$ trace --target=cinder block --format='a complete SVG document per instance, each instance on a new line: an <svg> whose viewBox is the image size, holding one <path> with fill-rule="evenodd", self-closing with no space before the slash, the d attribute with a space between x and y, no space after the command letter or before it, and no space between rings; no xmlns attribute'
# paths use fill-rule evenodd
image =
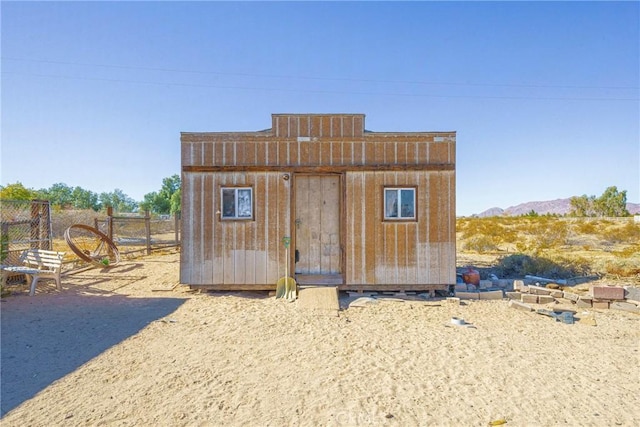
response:
<svg viewBox="0 0 640 427"><path fill-rule="evenodd" d="M479 293L477 292L456 292L456 297L457 297L461 299L472 299L479 300Z"/></svg>
<svg viewBox="0 0 640 427"><path fill-rule="evenodd" d="M592 305L593 308L596 309L608 309L609 307L609 301L597 300L593 300Z"/></svg>
<svg viewBox="0 0 640 427"><path fill-rule="evenodd" d="M497 282L497 286L504 289L511 288L512 284L511 285L511 280L507 279L499 279Z"/></svg>
<svg viewBox="0 0 640 427"><path fill-rule="evenodd" d="M592 301L591 299L587 299L579 298L577 302L576 300L576 305L577 307L586 308L591 308L592 306Z"/></svg>
<svg viewBox="0 0 640 427"><path fill-rule="evenodd" d="M499 300L503 299L503 291L501 290L497 290L495 291L480 292L479 295L479 299L482 300Z"/></svg>
<svg viewBox="0 0 640 427"><path fill-rule="evenodd" d="M529 285L529 293L537 295L549 295L552 291L541 286Z"/></svg>
<svg viewBox="0 0 640 427"><path fill-rule="evenodd" d="M522 293L520 292L506 292L506 297L510 299L519 300L521 300L521 297Z"/></svg>
<svg viewBox="0 0 640 427"><path fill-rule="evenodd" d="M459 305L460 303L460 298L456 297L447 297L446 299L447 303L453 304L455 305Z"/></svg>
<svg viewBox="0 0 640 427"><path fill-rule="evenodd" d="M525 281L519 280L514 280L513 285L514 292L515 291L523 291L521 290L525 287L524 282Z"/></svg>
<svg viewBox="0 0 640 427"><path fill-rule="evenodd" d="M568 292L563 292L563 298L573 301L574 303L579 299L579 295L577 294L572 293Z"/></svg>
<svg viewBox="0 0 640 427"><path fill-rule="evenodd" d="M530 312L533 311L533 308L526 304L514 300L510 300L508 305L510 307L518 310Z"/></svg>
<svg viewBox="0 0 640 427"><path fill-rule="evenodd" d="M564 296L564 292L560 290L552 290L549 294L555 298L563 298Z"/></svg>
<svg viewBox="0 0 640 427"><path fill-rule="evenodd" d="M541 304L547 304L555 302L555 298L550 295L538 295L538 303Z"/></svg>
<svg viewBox="0 0 640 427"><path fill-rule="evenodd" d="M626 286L624 287L625 291L625 298L629 300L640 301L640 288L632 286Z"/></svg>
<svg viewBox="0 0 640 427"><path fill-rule="evenodd" d="M610 309L614 309L626 311L634 313L640 313L640 307L632 303L616 301L615 302L611 302L609 306Z"/></svg>
<svg viewBox="0 0 640 427"><path fill-rule="evenodd" d="M625 289L621 287L607 286L592 286L591 289L591 295L595 298L605 300L624 300L625 296Z"/></svg>
<svg viewBox="0 0 640 427"><path fill-rule="evenodd" d="M456 284L455 287L455 291L458 292L466 292L468 289L467 284L461 283L463 284Z"/></svg>
<svg viewBox="0 0 640 427"><path fill-rule="evenodd" d="M523 303L530 304L537 304L538 302L538 295L524 294L521 295L521 300Z"/></svg>
<svg viewBox="0 0 640 427"><path fill-rule="evenodd" d="M490 280L480 280L479 284L479 288L482 289L487 289L492 287L493 286L493 282Z"/></svg>

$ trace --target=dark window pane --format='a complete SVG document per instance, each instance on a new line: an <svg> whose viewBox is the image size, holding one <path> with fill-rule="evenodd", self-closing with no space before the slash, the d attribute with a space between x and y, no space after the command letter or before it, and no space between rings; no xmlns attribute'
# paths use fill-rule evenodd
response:
<svg viewBox="0 0 640 427"><path fill-rule="evenodd" d="M236 216L235 203L235 189L222 189L222 218L232 218Z"/></svg>
<svg viewBox="0 0 640 427"><path fill-rule="evenodd" d="M402 205L401 213L401 217L408 218L412 218L415 216L414 211L415 211L414 206L414 195L415 193L413 189L402 189L401 192L401 207Z"/></svg>

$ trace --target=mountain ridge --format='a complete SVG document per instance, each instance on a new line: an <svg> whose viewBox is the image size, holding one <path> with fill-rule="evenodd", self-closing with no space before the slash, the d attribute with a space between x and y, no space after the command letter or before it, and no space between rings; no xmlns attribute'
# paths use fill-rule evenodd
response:
<svg viewBox="0 0 640 427"><path fill-rule="evenodd" d="M503 216L517 216L526 214L533 211L540 215L550 214L555 215L563 215L567 214L571 211L570 198L559 199L544 201L532 201L523 203L503 209L499 207L493 207L472 216L480 217ZM627 210L633 215L640 214L640 204L627 202L626 206Z"/></svg>

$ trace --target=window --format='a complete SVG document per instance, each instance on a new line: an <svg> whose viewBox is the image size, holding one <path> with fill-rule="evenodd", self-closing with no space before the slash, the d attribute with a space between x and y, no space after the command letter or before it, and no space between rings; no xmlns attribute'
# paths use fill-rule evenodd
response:
<svg viewBox="0 0 640 427"><path fill-rule="evenodd" d="M232 188L226 187L221 189L222 201L222 219L253 219L253 203L252 188L246 188L236 187Z"/></svg>
<svg viewBox="0 0 640 427"><path fill-rule="evenodd" d="M416 201L415 194L416 188L384 188L384 220L416 220L416 211L415 207Z"/></svg>

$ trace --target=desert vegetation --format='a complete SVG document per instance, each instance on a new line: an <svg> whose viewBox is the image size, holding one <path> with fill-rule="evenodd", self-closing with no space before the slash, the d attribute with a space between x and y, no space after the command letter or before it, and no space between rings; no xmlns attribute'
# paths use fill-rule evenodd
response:
<svg viewBox="0 0 640 427"><path fill-rule="evenodd" d="M617 218L530 216L516 217L457 218L457 246L459 264L477 264L500 277L516 277L529 274L555 278L595 275L600 277L640 283L640 224L630 217Z"/></svg>

